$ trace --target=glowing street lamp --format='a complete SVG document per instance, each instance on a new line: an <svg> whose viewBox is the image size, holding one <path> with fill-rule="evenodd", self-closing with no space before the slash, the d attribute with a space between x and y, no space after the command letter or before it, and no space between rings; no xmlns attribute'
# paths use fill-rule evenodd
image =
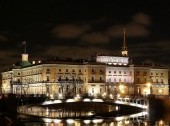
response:
<svg viewBox="0 0 170 126"><path fill-rule="evenodd" d="M147 83L146 84L146 85L148 89L148 94L151 94L151 83L149 82Z"/></svg>

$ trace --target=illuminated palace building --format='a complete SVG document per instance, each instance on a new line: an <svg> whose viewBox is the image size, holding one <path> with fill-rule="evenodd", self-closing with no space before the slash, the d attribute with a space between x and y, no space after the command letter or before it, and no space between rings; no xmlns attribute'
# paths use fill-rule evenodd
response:
<svg viewBox="0 0 170 126"><path fill-rule="evenodd" d="M168 68L154 65L154 63L144 63L140 65L136 65L129 62L128 51L126 46L125 35L125 29L123 35L123 45L122 50L120 56L115 56L101 55L99 54L95 56L95 60L83 61L69 60L41 61L37 62L33 61L31 64L28 59L28 55L26 52L26 48L22 56L22 60L14 65L10 70L2 72L2 88L1 86L2 93L13 93L19 95L27 95L32 94L37 95L42 94L57 98L63 98L69 96L69 97L78 95L81 96L108 97L113 98L119 96L128 96L132 95L139 96L147 96L148 94L161 95L169 95L168 76Z"/></svg>

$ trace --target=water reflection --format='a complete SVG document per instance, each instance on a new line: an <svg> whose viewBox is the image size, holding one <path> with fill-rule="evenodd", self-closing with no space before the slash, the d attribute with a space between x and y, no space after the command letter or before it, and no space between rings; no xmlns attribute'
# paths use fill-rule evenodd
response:
<svg viewBox="0 0 170 126"><path fill-rule="evenodd" d="M31 120L24 122L25 126L68 126L66 125L71 126L104 126L148 126L148 116L147 112L141 112L139 113L125 116L113 117L106 118L98 117L93 118L79 119L68 118L66 119L60 119L46 118L42 118L42 121L31 121Z"/></svg>

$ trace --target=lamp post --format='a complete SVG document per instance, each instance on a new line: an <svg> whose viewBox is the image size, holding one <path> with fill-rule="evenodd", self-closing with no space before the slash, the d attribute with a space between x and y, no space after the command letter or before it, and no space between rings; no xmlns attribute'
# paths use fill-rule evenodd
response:
<svg viewBox="0 0 170 126"><path fill-rule="evenodd" d="M151 83L150 82L146 83L147 87L148 88L149 88L148 94L152 94L151 87Z"/></svg>

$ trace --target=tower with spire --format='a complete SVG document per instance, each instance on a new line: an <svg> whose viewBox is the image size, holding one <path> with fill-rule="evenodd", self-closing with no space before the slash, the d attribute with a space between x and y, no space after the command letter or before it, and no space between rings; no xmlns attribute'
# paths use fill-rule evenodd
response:
<svg viewBox="0 0 170 126"><path fill-rule="evenodd" d="M126 44L126 31L124 27L123 32L123 44L121 54L122 52L122 56L128 56L128 52Z"/></svg>
<svg viewBox="0 0 170 126"><path fill-rule="evenodd" d="M25 49L27 49L26 45L26 41L25 41L21 44L23 44L24 50L22 54L22 61L28 61L28 57L27 50Z"/></svg>

